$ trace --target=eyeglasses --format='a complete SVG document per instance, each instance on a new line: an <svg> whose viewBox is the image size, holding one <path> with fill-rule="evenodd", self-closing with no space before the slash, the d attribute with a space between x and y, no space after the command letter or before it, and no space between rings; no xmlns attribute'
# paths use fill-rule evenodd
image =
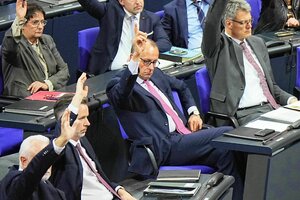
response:
<svg viewBox="0 0 300 200"><path fill-rule="evenodd" d="M245 20L238 21L238 20L231 19L231 21L235 22L241 25L248 25L253 23L253 19Z"/></svg>
<svg viewBox="0 0 300 200"><path fill-rule="evenodd" d="M36 27L37 27L41 24L43 26L45 26L47 24L47 20L32 20L34 21L30 21L33 26Z"/></svg>
<svg viewBox="0 0 300 200"><path fill-rule="evenodd" d="M147 60L140 58L140 59L148 68L152 63L154 67L158 67L160 63L158 60L150 61L152 60Z"/></svg>

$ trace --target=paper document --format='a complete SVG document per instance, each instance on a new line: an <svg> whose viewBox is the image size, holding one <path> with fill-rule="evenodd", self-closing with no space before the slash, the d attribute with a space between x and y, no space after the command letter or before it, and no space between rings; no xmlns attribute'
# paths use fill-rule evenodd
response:
<svg viewBox="0 0 300 200"><path fill-rule="evenodd" d="M175 63L175 62L163 59L158 59L158 60L160 63L158 67L158 68L162 69L166 69L174 67Z"/></svg>
<svg viewBox="0 0 300 200"><path fill-rule="evenodd" d="M292 109L298 111L300 111L300 101L295 101L297 102L284 106L286 108Z"/></svg>
<svg viewBox="0 0 300 200"><path fill-rule="evenodd" d="M244 126L250 128L264 129L268 128L269 129L273 129L278 132L281 132L285 130L289 125L289 123L282 123L278 122L270 121L259 119L254 121L248 123L248 124Z"/></svg>
<svg viewBox="0 0 300 200"><path fill-rule="evenodd" d="M292 123L300 119L300 112L295 110L289 109L282 107L281 107L277 109L269 112L262 115L260 116L263 117L268 118L274 120L278 120L282 122L291 123Z"/></svg>

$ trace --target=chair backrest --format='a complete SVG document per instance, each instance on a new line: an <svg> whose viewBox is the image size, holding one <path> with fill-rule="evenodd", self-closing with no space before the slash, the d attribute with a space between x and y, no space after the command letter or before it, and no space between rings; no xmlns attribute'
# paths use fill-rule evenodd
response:
<svg viewBox="0 0 300 200"><path fill-rule="evenodd" d="M164 10L161 10L154 13L160 17L161 20L163 18L164 14Z"/></svg>
<svg viewBox="0 0 300 200"><path fill-rule="evenodd" d="M94 28L90 28L82 30L78 32L78 39L79 57L79 70L83 72L85 72L86 71L88 62L90 58L90 54L93 46L100 31L100 28L98 27L92 27Z"/></svg>
<svg viewBox="0 0 300 200"><path fill-rule="evenodd" d="M206 67L201 67L195 74L195 76L198 93L200 101L200 106L201 112L204 116L209 110L210 106L210 98L211 84L208 72Z"/></svg>
<svg viewBox="0 0 300 200"><path fill-rule="evenodd" d="M0 96L3 92L4 86L3 76L2 71L2 45L0 45Z"/></svg>
<svg viewBox="0 0 300 200"><path fill-rule="evenodd" d="M261 0L248 0L246 1L250 4L251 8L251 14L253 21L252 25L254 29L255 28L258 22L260 15L262 4Z"/></svg>

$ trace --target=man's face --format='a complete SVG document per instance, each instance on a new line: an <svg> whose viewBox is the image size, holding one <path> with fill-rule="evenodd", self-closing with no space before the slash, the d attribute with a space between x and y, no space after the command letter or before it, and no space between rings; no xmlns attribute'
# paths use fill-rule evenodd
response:
<svg viewBox="0 0 300 200"><path fill-rule="evenodd" d="M25 37L29 40L35 40L42 36L44 28L45 21L44 18L43 14L40 12L36 12L33 16L32 18L31 18L24 24L22 32Z"/></svg>
<svg viewBox="0 0 300 200"><path fill-rule="evenodd" d="M158 49L152 46L148 43L146 43L146 46L144 50L141 55L140 59L139 68L139 77L144 80L149 80L152 75L157 64L159 53Z"/></svg>
<svg viewBox="0 0 300 200"><path fill-rule="evenodd" d="M233 37L237 39L242 40L250 36L251 36L252 28L252 18L250 12L240 10L238 11L237 12L236 17L233 19L227 19L226 22L226 29L230 29L228 33Z"/></svg>
<svg viewBox="0 0 300 200"><path fill-rule="evenodd" d="M136 15L137 14L141 12L142 12L142 11L144 7L144 0L119 0L119 2L126 10L132 14Z"/></svg>
<svg viewBox="0 0 300 200"><path fill-rule="evenodd" d="M81 104L78 111L78 115L75 121L74 120L74 125L76 122L76 133L78 134L72 139L76 141L78 140L85 135L86 132L88 127L90 126L90 123L88 119L89 113L88 106L84 104Z"/></svg>

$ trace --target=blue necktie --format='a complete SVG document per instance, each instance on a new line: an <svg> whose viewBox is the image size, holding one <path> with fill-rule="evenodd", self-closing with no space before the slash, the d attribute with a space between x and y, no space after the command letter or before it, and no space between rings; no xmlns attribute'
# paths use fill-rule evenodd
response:
<svg viewBox="0 0 300 200"><path fill-rule="evenodd" d="M197 9L198 17L200 24L202 28L203 29L204 29L205 15L203 9L202 11L200 4L199 6L199 1L195 0L193 0L193 3L192 3ZM202 1L201 2L202 4Z"/></svg>

